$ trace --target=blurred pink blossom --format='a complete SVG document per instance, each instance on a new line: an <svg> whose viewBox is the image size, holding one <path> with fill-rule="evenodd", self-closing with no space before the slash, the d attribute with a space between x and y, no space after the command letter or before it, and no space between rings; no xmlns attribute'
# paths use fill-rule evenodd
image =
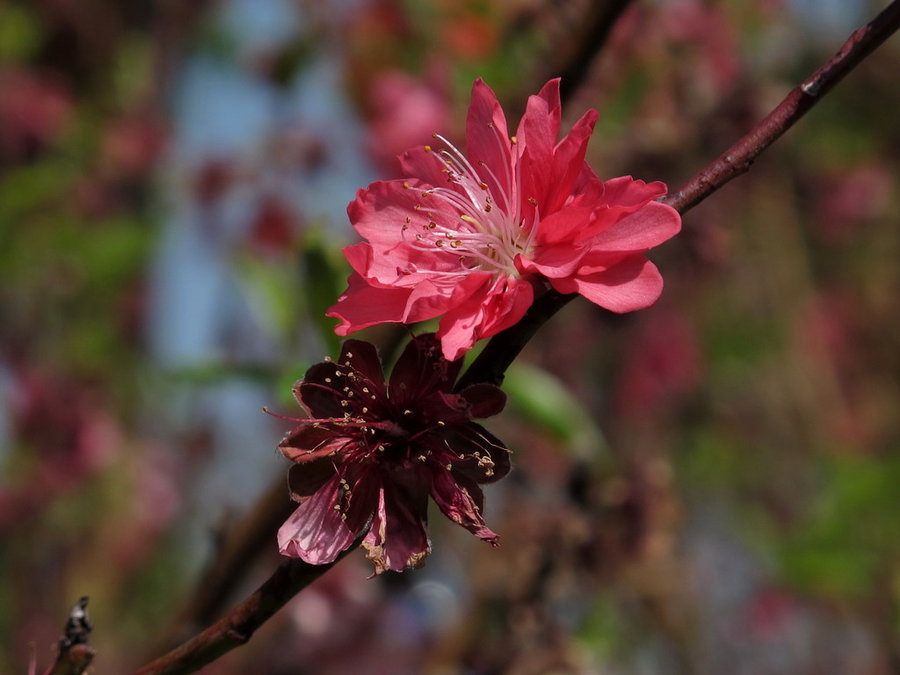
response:
<svg viewBox="0 0 900 675"><path fill-rule="evenodd" d="M73 103L64 86L53 77L20 69L0 68L0 151L0 155L20 159L29 155L57 138L63 131L72 114Z"/></svg>
<svg viewBox="0 0 900 675"><path fill-rule="evenodd" d="M446 128L449 123L449 105L444 95L425 82L401 71L392 70L379 74L372 82L369 94L371 116L366 150L380 172L385 175L395 176L400 171L399 154L411 147L428 142L436 130Z"/></svg>
<svg viewBox="0 0 900 675"><path fill-rule="evenodd" d="M658 310L644 316L628 344L615 393L616 412L629 417L652 418L666 412L668 407L673 403L699 385L701 376L701 354L695 330L689 320L682 314L674 310Z"/></svg>

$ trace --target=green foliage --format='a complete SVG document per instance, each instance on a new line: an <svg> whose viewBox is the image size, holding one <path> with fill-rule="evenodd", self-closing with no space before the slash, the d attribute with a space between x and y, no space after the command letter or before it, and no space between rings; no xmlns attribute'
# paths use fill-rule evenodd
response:
<svg viewBox="0 0 900 675"><path fill-rule="evenodd" d="M503 387L508 396L507 413L527 421L530 426L547 434L569 452L578 457L591 458L604 448L605 444L601 433L588 412L576 397L556 378L547 372L518 361L507 372Z"/></svg>
<svg viewBox="0 0 900 675"><path fill-rule="evenodd" d="M849 454L834 454L823 461L820 492L806 513L791 527L780 548L780 558L786 578L803 591L848 600L865 600L872 591L872 583L887 572L900 552L900 502L895 497L900 475L900 457L874 457Z"/></svg>
<svg viewBox="0 0 900 675"><path fill-rule="evenodd" d="M33 56L39 47L42 35L39 21L31 10L26 7L10 4L2 4L0 8L0 64L23 62Z"/></svg>

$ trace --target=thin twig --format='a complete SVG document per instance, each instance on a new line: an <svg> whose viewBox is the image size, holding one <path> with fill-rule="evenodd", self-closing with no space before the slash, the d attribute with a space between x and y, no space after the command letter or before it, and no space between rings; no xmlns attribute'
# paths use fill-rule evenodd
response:
<svg viewBox="0 0 900 675"><path fill-rule="evenodd" d="M252 508L237 521L229 526L227 533L213 556L209 565L198 577L203 581L197 584L192 594L160 643L163 649L170 649L221 615L234 589L241 581L245 570L261 556L273 551L275 533L280 525L288 518L297 505L290 500L286 480L282 474L268 486Z"/></svg>
<svg viewBox="0 0 900 675"><path fill-rule="evenodd" d="M177 675L194 672L231 650L247 642L257 629L298 593L331 568L348 553L356 548L356 543L341 554L335 562L323 565L312 565L297 559L290 559L280 565L268 580L263 583L255 592L235 607L223 618L187 642L136 671L134 675Z"/></svg>
<svg viewBox="0 0 900 675"><path fill-rule="evenodd" d="M89 597L83 596L73 607L70 612L65 625L63 635L59 640L58 653L55 663L45 671L45 675L82 675L91 663L95 655L95 651L87 644L92 628L86 612Z"/></svg>
<svg viewBox="0 0 900 675"><path fill-rule="evenodd" d="M756 157L782 135L844 77L900 27L900 1L895 0L869 23L852 34L833 57L788 94L782 102L746 135L676 191L668 195L661 201L684 213L734 178L748 171Z"/></svg>
<svg viewBox="0 0 900 675"><path fill-rule="evenodd" d="M583 24L581 39L573 48L573 52L566 65L558 74L561 78L560 93L562 101L566 102L584 83L598 54L606 44L613 28L624 11L631 4L632 0L610 0L606 3L590 2Z"/></svg>

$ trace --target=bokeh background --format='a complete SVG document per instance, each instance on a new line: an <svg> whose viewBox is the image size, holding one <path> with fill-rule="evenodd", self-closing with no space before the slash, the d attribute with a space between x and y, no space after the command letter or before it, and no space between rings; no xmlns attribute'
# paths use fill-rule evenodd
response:
<svg viewBox="0 0 900 675"><path fill-rule="evenodd" d="M261 413L262 405L295 416L289 385L339 344L322 312L343 288L347 270L338 249L354 240L344 209L358 187L395 173L395 154L439 131L459 140L472 79L484 76L516 120L526 98L550 77L563 73L568 123L592 106L602 113L588 157L601 177L629 174L678 186L747 130L886 2L843 0L657 0L606 2L542 0L222 0L216 1L4 0L0 13L0 673L26 673L30 658L49 665L68 610L81 595L90 595L96 673L126 673L254 589L279 562L271 521L287 508L286 462L274 449L289 424ZM900 39L895 38L871 57L738 180L686 215L683 234L652 253L667 280L665 294L653 309L620 318L579 299L545 326L507 376L509 407L488 426L515 449L513 474L487 491L487 520L503 539L496 551L436 516L431 526L435 551L422 571L373 579L361 553L351 555L295 599L248 643L203 673L346 673L873 674L900 672L900 193L898 189ZM405 334L388 326L364 333L391 354ZM623 10L608 36L603 21Z"/></svg>

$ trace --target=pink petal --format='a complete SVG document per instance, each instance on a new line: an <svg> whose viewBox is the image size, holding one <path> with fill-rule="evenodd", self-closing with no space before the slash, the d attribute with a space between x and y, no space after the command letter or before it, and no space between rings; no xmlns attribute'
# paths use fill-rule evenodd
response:
<svg viewBox="0 0 900 675"><path fill-rule="evenodd" d="M467 155L473 167L478 168L479 174L488 185L491 192L496 196L513 194L515 187L512 169L513 163L511 146L505 117L501 107L493 91L479 78L473 85L471 99L467 117ZM513 205L501 203L501 207L512 209ZM480 168L483 161L488 170L483 172Z"/></svg>
<svg viewBox="0 0 900 675"><path fill-rule="evenodd" d="M641 180L635 180L630 175L611 179L603 182L603 201L610 206L624 206L634 210L666 194L667 190L666 185L659 181L648 183Z"/></svg>
<svg viewBox="0 0 900 675"><path fill-rule="evenodd" d="M594 214L596 210L596 206L592 204L580 204L567 207L548 215L541 220L538 226L538 231L536 235L536 244L541 247L564 243L572 244L584 237L584 232L591 224L594 219Z"/></svg>
<svg viewBox="0 0 900 675"><path fill-rule="evenodd" d="M451 361L456 360L472 347L476 340L491 336L518 322L524 315L533 302L533 288L530 283L521 279L506 278L497 281L492 286L484 286L462 303L448 311L440 321L437 335L441 340L444 357Z"/></svg>
<svg viewBox="0 0 900 675"><path fill-rule="evenodd" d="M459 271L459 257L448 249L441 249L434 246L423 248L416 236L436 225L452 231L458 228L458 206L448 201L448 197L439 192L422 195L421 190L432 186L412 178L406 181L377 182L358 192L356 200L348 206L348 213L355 229L368 241L344 248L344 253L356 272L371 281L375 280L384 285L415 285L420 277ZM447 184L448 189L459 191L457 184Z"/></svg>
<svg viewBox="0 0 900 675"><path fill-rule="evenodd" d="M566 137L562 139L556 147L553 154L553 180L550 186L549 194L545 195L545 201L542 205L542 212L546 214L552 213L562 207L570 197L583 169L587 146L598 118L597 111L589 110L578 120Z"/></svg>
<svg viewBox="0 0 900 675"><path fill-rule="evenodd" d="M526 110L519 124L517 131L517 136L522 149L533 143L541 145L541 154L548 156L558 136L561 116L561 103L559 91L560 79L555 78L548 81L537 94L529 97L526 106Z"/></svg>
<svg viewBox="0 0 900 675"><path fill-rule="evenodd" d="M311 564L324 564L334 561L340 553L352 544L357 535L344 524L339 511L333 507L338 503L339 482L336 476L298 507L278 531L277 537L280 553L290 557L299 558Z"/></svg>
<svg viewBox="0 0 900 675"><path fill-rule="evenodd" d="M355 200L348 205L347 211L351 222L359 234L372 246L376 253L389 253L399 244L414 242L416 230L432 220L451 228L457 224L456 210L446 213L425 213L421 208L427 200L440 201L440 196L423 196L422 191L435 186L419 177L404 180L378 181L358 191ZM446 174L441 173L442 182L437 185L460 191L456 185L448 182Z"/></svg>
<svg viewBox="0 0 900 675"><path fill-rule="evenodd" d="M592 302L614 312L623 313L645 308L653 304L662 292L663 281L657 267L642 255L631 255L608 269L590 274L563 279L551 279L551 283L558 292L565 293L579 293Z"/></svg>
<svg viewBox="0 0 900 675"><path fill-rule="evenodd" d="M426 149L427 146L419 146L410 149L401 154L398 158L404 175L412 178L434 187L444 187L449 186L447 174L443 171L444 167L443 163L433 150Z"/></svg>
<svg viewBox="0 0 900 675"><path fill-rule="evenodd" d="M358 274L354 273L348 278L348 288L335 305L326 312L326 316L337 318L342 321L335 329L336 334L344 336L366 327L387 322L402 322L411 290L407 288L387 288L373 287Z"/></svg>
<svg viewBox="0 0 900 675"><path fill-rule="evenodd" d="M607 251L639 251L651 248L669 239L681 230L681 218L677 211L666 205L656 202L650 202L592 238L591 248Z"/></svg>
<svg viewBox="0 0 900 675"><path fill-rule="evenodd" d="M439 278L433 280L424 277L410 294L403 318L403 323L413 323L434 318L449 311L454 307L464 302L466 298L479 290L493 276L486 272L473 272L461 277L454 277L438 285Z"/></svg>

